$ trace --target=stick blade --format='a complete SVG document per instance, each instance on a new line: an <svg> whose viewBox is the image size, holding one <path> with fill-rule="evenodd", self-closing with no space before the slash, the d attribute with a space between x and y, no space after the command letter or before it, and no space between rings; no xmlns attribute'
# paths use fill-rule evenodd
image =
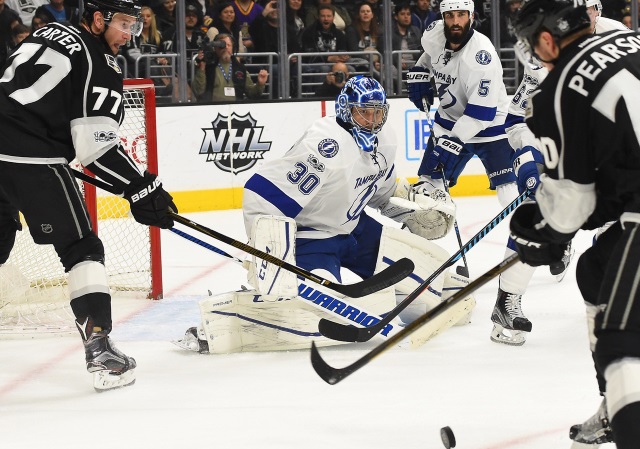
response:
<svg viewBox="0 0 640 449"><path fill-rule="evenodd" d="M359 298L379 291L396 284L408 276L414 271L415 267L414 263L409 258L402 258L385 269L369 278L354 284L332 284L327 286L333 290L346 295L352 298Z"/></svg>
<svg viewBox="0 0 640 449"><path fill-rule="evenodd" d="M322 318L318 324L319 332L324 336L333 340L347 342L365 342L370 340L375 335L383 329L386 324L379 326L374 324L370 327L362 328L358 328L354 326L335 322L324 318Z"/></svg>
<svg viewBox="0 0 640 449"><path fill-rule="evenodd" d="M321 356L314 342L312 342L311 351L311 363L314 369L319 376L323 380L330 385L334 385L342 380L345 376L341 375L341 370L333 368L324 361Z"/></svg>

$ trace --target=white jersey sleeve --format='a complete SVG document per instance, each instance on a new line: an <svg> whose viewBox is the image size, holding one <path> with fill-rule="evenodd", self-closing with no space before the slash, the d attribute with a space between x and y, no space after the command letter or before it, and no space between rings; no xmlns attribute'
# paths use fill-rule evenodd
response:
<svg viewBox="0 0 640 449"><path fill-rule="evenodd" d="M326 117L316 121L283 157L270 161L258 170L247 182L244 189L243 212L247 234L250 235L251 227L256 216L263 214L286 216L296 220L299 238L326 238L341 234L349 234L357 225L360 215L366 206L377 207L386 202L393 192L395 184L394 166L396 143L391 129L384 129L378 134L379 142L376 152L363 152L356 144L350 133L337 123L335 117Z"/></svg>
<svg viewBox="0 0 640 449"><path fill-rule="evenodd" d="M601 34L605 32L616 30L629 30L622 22L604 17L599 17L597 20L595 30L595 34Z"/></svg>

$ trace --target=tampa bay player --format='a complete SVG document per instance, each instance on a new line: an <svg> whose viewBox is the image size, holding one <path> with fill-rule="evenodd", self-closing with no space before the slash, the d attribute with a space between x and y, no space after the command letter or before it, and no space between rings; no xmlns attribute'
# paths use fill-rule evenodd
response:
<svg viewBox="0 0 640 449"><path fill-rule="evenodd" d="M13 245L16 231L20 228L18 212L23 214L36 244L52 244L67 272L71 305L84 344L87 371L94 374L94 388L104 390L130 385L135 381L136 360L118 351L109 337L112 327L111 298L106 275L103 244L93 231L85 203L68 164L75 159L124 195L129 200L134 218L140 223L167 228L174 225L167 213L169 209L177 210L170 196L154 174L142 173L120 145L117 132L124 115L122 73L115 59L119 48L141 31L140 5L134 0L85 0L80 28L54 23L34 31L9 57L0 80L0 236L0 264L6 262Z"/></svg>
<svg viewBox="0 0 640 449"><path fill-rule="evenodd" d="M432 23L425 31L422 38L424 52L416 65L408 74L409 97L419 109L428 112L435 95L440 99L430 138L419 170L420 180L412 189L425 195L443 189L443 177L453 187L466 164L476 154L483 163L492 189L497 191L499 202L506 207L518 194L512 159L513 150L507 137L509 101L503 79L503 70L495 48L487 37L472 29L474 6L473 0L443 0L439 6L443 19ZM531 269L521 264L508 271L509 279L501 280L496 303L491 318L494 324L491 336L492 341L514 345L523 345L532 327L531 322L524 316L521 306L522 293L512 286L520 281L526 286ZM509 240L506 251L508 256L514 253L513 241ZM528 166L521 174L520 182L526 186Z"/></svg>
<svg viewBox="0 0 640 449"><path fill-rule="evenodd" d="M435 199L418 194L407 197L406 184L396 185L395 162L397 143L393 129L385 125L389 107L383 87L372 77L355 76L346 83L336 100L336 115L317 119L282 157L266 161L244 185L243 210L246 230L252 246L328 279L342 282L345 269L365 279L403 257L409 257L415 264L414 272L390 289L359 298L347 299L358 307L367 307L378 315L390 311L396 304L396 292L403 299L447 260L447 252L427 239L447 231L456 209L449 196ZM308 303L327 304L334 299L331 292L309 294L310 286L303 286L295 275L258 259L249 265L249 282L255 289L232 292L201 301L202 327L189 329L178 346L200 352L222 352L308 348L311 338L322 345L338 343L319 339L318 322L322 315L317 315ZM460 288L465 282L445 272L399 317L408 323L441 301L443 286ZM366 211L366 207L380 210L383 214L405 224L411 232L383 224ZM451 325L466 317L475 302L471 297L462 313L447 320ZM338 301L335 310L344 310L346 306Z"/></svg>

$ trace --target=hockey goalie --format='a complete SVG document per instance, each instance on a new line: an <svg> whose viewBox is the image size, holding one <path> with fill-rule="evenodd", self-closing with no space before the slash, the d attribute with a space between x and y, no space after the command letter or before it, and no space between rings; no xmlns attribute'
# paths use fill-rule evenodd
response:
<svg viewBox="0 0 640 449"><path fill-rule="evenodd" d="M268 161L244 185L243 215L248 236L253 247L334 282L342 282L345 271L365 280L405 256L415 264L414 272L394 286L360 298L344 298L332 291L303 279L277 265L255 258L246 261L249 288L209 297L200 302L201 325L188 329L183 338L175 343L183 348L203 353L287 350L309 348L312 339L320 346L341 343L323 337L318 331L318 321L323 318L357 326L371 326L415 289L448 259L448 253L432 241L446 235L451 229L455 216L455 206L448 193L438 189L415 188L403 180L397 184L394 164L397 143L391 129L384 127L389 107L384 89L374 78L356 75L347 82L336 102L336 115L318 119L281 158ZM382 338L431 309L443 299L468 283L466 279L445 270L399 317L401 321L392 321L381 333ZM435 322L425 340L458 322L467 323L475 300L470 296ZM383 215L401 223L404 229L394 226L385 226L366 212L366 207L378 210Z"/></svg>

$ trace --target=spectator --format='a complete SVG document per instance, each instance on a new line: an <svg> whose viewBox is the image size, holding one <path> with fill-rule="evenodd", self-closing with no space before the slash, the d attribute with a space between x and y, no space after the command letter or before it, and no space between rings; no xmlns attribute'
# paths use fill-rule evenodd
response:
<svg viewBox="0 0 640 449"><path fill-rule="evenodd" d="M200 28L200 26L202 19L198 12L197 8L190 4L186 7L185 16L186 48L190 56L199 50L204 41L205 35ZM176 52L178 48L177 43L177 35L176 37L177 28L174 26L164 32L162 36L163 40L163 48L164 52Z"/></svg>
<svg viewBox="0 0 640 449"><path fill-rule="evenodd" d="M384 16L383 5L381 1L377 0L363 0L365 4L366 3L369 4L373 12L375 19L378 21L379 25L382 25Z"/></svg>
<svg viewBox="0 0 640 449"><path fill-rule="evenodd" d="M35 15L35 12L38 7L49 4L48 0L5 0L5 4L13 10L17 12L23 24L27 25L31 23Z"/></svg>
<svg viewBox="0 0 640 449"><path fill-rule="evenodd" d="M277 4L277 0L272 0L265 5L262 15L256 18L249 27L250 34L254 37L255 43L254 52L279 52L279 20ZM287 49L288 53L298 53L300 49L294 33L287 33ZM272 80L278 80L279 78L277 59L273 59L274 65L269 67L269 71L272 76ZM270 60L266 57L253 57L251 62L268 64ZM277 81L270 84L273 96L277 97L279 94Z"/></svg>
<svg viewBox="0 0 640 449"><path fill-rule="evenodd" d="M346 30L347 49L350 51L378 51L378 43L381 42L381 35L379 29L378 23L375 19L371 6L367 3L361 3L358 9L357 15L351 25ZM356 71L363 72L370 72L372 61L364 56L359 55L350 59L349 63Z"/></svg>
<svg viewBox="0 0 640 449"><path fill-rule="evenodd" d="M264 8L260 4L256 4L254 0L235 0L232 4L235 11L236 17L241 26L248 28L254 20L258 17L262 15Z"/></svg>
<svg viewBox="0 0 640 449"><path fill-rule="evenodd" d="M134 78L135 74L136 61L142 54L154 54L163 52L162 38L157 26L154 12L150 7L146 6L141 8L141 17L143 21L143 27L140 36L132 36L132 38L125 46L121 47L122 52L127 60L129 69L129 76ZM168 75L164 69L150 69L149 66L152 62L155 65L167 65L169 61L165 58L158 58L157 60L151 61L147 59L141 66L143 70L137 75L140 77L151 77L156 87L156 95L161 96L170 95L172 89L171 78L167 77L159 78L158 75Z"/></svg>
<svg viewBox="0 0 640 449"><path fill-rule="evenodd" d="M414 66L421 52L421 39L422 33L419 28L411 24L411 10L408 3L398 3L394 8L394 23L392 26L392 49L395 51L408 51L419 50L417 54L403 53L400 57L400 66L402 79L406 79L406 71ZM392 70L394 79L398 79L398 60L394 57ZM374 64L376 70L380 71L380 63Z"/></svg>
<svg viewBox="0 0 640 449"><path fill-rule="evenodd" d="M340 94L342 89L350 77L349 71L347 65L341 62L336 62L332 67L330 72L328 72L322 85L318 87L315 93L315 97L335 99Z"/></svg>
<svg viewBox="0 0 640 449"><path fill-rule="evenodd" d="M322 6L332 6L334 13L334 24L338 30L343 31L350 25L352 21L351 16L344 7L333 5L331 0L317 0L317 6L308 8L305 19L305 24L307 28L319 20L320 8Z"/></svg>
<svg viewBox="0 0 640 449"><path fill-rule="evenodd" d="M161 34L165 32L170 29L175 28L175 16L176 0L165 0L159 2L154 9L155 14L156 18L156 22L159 30Z"/></svg>
<svg viewBox="0 0 640 449"><path fill-rule="evenodd" d="M302 51L307 52L344 52L347 50L345 34L336 27L334 23L334 10L332 5L321 5L318 9L319 15L318 20L314 23L306 27L302 37ZM336 62L345 62L349 60L349 55L345 54L343 55L332 55L325 58L313 58L308 62L326 62L332 64ZM330 71L330 66L324 66L319 68L313 67L306 67L304 71L313 73L322 72Z"/></svg>
<svg viewBox="0 0 640 449"><path fill-rule="evenodd" d="M49 16L43 13L39 13L41 14L34 14L33 18L31 22L31 32L33 32L40 28L44 27L45 26L49 23L50 23Z"/></svg>
<svg viewBox="0 0 640 449"><path fill-rule="evenodd" d="M301 37L305 27L305 22L303 18L307 16L303 4L303 0L287 0L288 2L286 19L287 25L287 35L294 34L298 49L301 48ZM288 53L291 53L290 49Z"/></svg>
<svg viewBox="0 0 640 449"><path fill-rule="evenodd" d="M422 33L433 21L438 20L438 13L431 9L431 0L417 0L411 14L411 21L412 25L417 27L420 31Z"/></svg>
<svg viewBox="0 0 640 449"><path fill-rule="evenodd" d="M5 5L4 0L0 0L0 66L3 66L7 57L7 50L11 37L12 30L17 24L21 23L18 13L9 7Z"/></svg>
<svg viewBox="0 0 640 449"><path fill-rule="evenodd" d="M50 0L49 3L41 6L36 9L34 15L45 14L49 17L49 22L56 22L70 24L75 26L79 26L79 17L77 8L65 5L63 0Z"/></svg>
<svg viewBox="0 0 640 449"><path fill-rule="evenodd" d="M500 42L502 48L509 47L513 47L517 40L513 24L516 18L517 13L521 6L522 2L521 0L506 0L506 12L500 16Z"/></svg>
<svg viewBox="0 0 640 449"><path fill-rule="evenodd" d="M10 54L24 39L30 35L30 29L25 24L19 23L13 27L10 40L8 44L7 54Z"/></svg>
<svg viewBox="0 0 640 449"><path fill-rule="evenodd" d="M218 34L228 34L234 37L234 44L233 53L239 53L240 50L238 42L244 40L244 36L241 36L241 27L237 19L235 9L231 2L223 2L218 5L218 9L213 14L212 26L208 30L207 35L212 42L217 35ZM244 41L252 47L252 43ZM247 52L244 48L242 52ZM246 43L242 45L246 47Z"/></svg>
<svg viewBox="0 0 640 449"><path fill-rule="evenodd" d="M226 34L219 34L215 37L214 42L224 42L226 47L214 47L214 53L210 55L199 54L198 64L192 84L192 89L199 101L227 102L240 101L246 98L253 99L258 99L262 94L269 75L266 70L260 70L257 76L257 83L253 82L245 66L233 55L233 36Z"/></svg>

